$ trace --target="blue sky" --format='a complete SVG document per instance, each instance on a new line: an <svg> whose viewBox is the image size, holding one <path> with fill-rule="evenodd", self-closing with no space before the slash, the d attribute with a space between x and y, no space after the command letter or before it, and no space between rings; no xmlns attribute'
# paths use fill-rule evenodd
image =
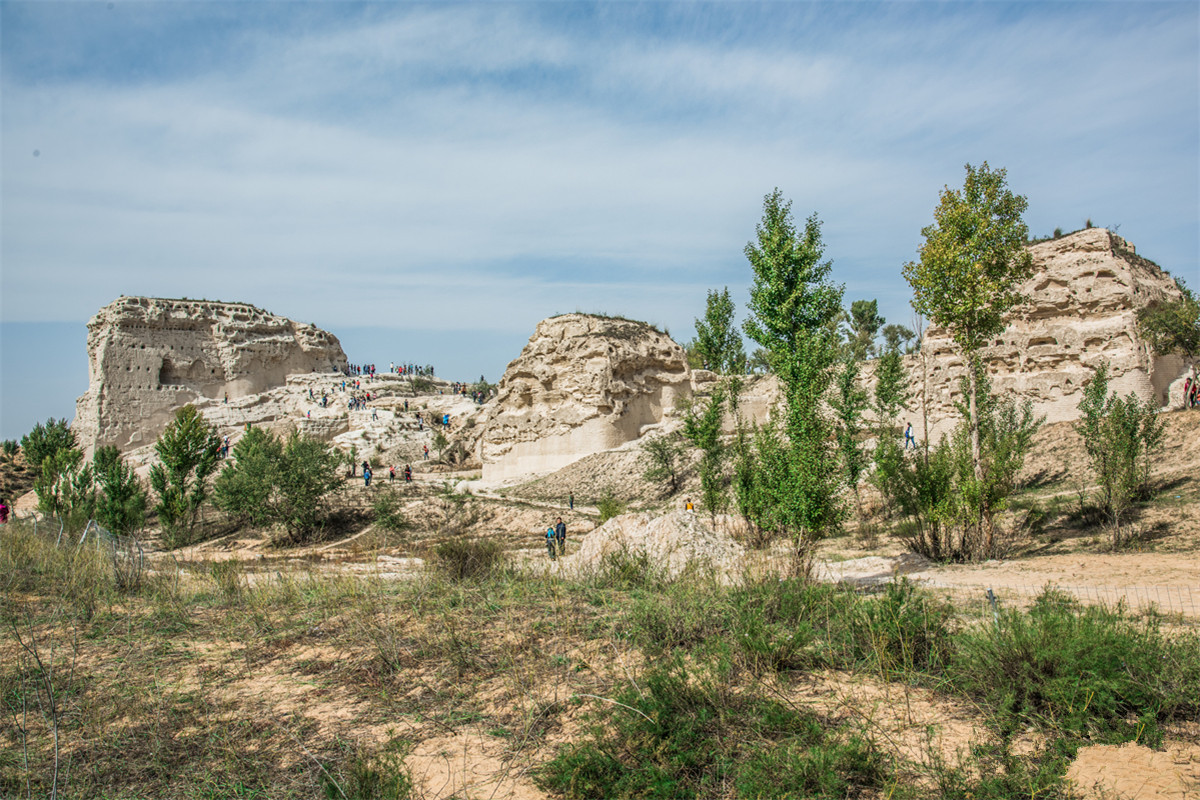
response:
<svg viewBox="0 0 1200 800"><path fill-rule="evenodd" d="M72 415L74 397L86 389L85 322L120 294L203 297L251 302L338 333L353 361L430 360L452 377L497 379L540 318L566 311L597 310L650 320L687 340L708 289L728 285L742 303L751 277L743 255L766 194L778 185L801 218L815 211L823 221L828 254L849 300L876 297L889 320L909 323L908 292L899 267L914 255L943 185L960 185L966 162L1007 167L1011 187L1029 198L1028 224L1036 235L1093 223L1118 228L1143 254L1197 286L1200 274L1200 5L1182 3L455 3L5 2L0 13L0 436L18 437L42 417ZM29 379L29 365L57 365L54 387Z"/></svg>

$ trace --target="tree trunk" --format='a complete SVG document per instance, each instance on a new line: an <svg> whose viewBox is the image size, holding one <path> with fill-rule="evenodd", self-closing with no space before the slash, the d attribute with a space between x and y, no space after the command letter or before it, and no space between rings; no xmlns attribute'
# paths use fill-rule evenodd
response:
<svg viewBox="0 0 1200 800"><path fill-rule="evenodd" d="M972 461L975 480L980 486L980 504L978 521L979 531L983 533L985 513L982 485L984 479L981 458L981 453L977 396L976 358L974 354L970 354L967 360L969 383L969 393L968 404L971 439ZM993 544L993 532L989 523L986 532L985 552L990 556Z"/></svg>

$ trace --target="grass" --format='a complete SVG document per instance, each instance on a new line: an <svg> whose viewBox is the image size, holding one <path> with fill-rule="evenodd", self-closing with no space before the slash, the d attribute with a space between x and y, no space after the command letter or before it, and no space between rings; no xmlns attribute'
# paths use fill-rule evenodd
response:
<svg viewBox="0 0 1200 800"><path fill-rule="evenodd" d="M1171 724L1200 717L1200 640L1116 609L1084 608L1051 591L1029 609L975 621L909 584L896 584L875 595L775 578L728 588L702 573L669 583L647 562L617 556L586 581L572 582L514 571L482 539L448 539L428 572L410 581L282 567L252 572L238 562L201 563L185 571L160 561L136 590L121 591L102 550L54 546L54 539L14 524L0 538L0 692L5 722L0 731L0 794L75 797L420 797L406 760L421 741L468 731L535 771L537 783L554 796L731 797L1062 797L1062 775L1074 750L1088 743L1137 741L1156 747ZM788 688L829 672L880 685L906 686L975 708L981 737L959 762L929 755L922 764L891 748L855 715L837 717Z"/></svg>

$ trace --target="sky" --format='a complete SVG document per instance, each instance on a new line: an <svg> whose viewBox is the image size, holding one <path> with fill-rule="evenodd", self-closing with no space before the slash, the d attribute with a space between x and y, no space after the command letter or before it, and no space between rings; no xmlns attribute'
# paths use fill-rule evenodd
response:
<svg viewBox="0 0 1200 800"><path fill-rule="evenodd" d="M709 290L729 286L743 315L751 274L743 252L761 215L763 196L779 187L799 221L816 212L845 301L876 298L889 321L911 324L910 293L899 267L914 258L942 188L961 186L966 163L1006 168L1010 187L1030 200L1026 220L1035 236L1094 224L1111 228L1173 274L1200 286L1200 5L1194 2L692 3L10 2L0 0L0 438L17 438L46 416L73 417L75 397L87 390L86 321L119 295L207 298L251 303L336 333L353 362L419 361L454 379L499 378L541 319L560 312L595 311L648 320L686 342Z"/></svg>

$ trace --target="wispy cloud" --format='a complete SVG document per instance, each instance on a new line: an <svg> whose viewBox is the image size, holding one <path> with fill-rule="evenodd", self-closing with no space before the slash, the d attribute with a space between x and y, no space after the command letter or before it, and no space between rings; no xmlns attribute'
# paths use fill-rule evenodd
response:
<svg viewBox="0 0 1200 800"><path fill-rule="evenodd" d="M404 328L526 330L549 312L595 307L653 318L685 336L708 287L749 282L741 251L752 234L762 195L778 184L794 200L797 214L821 213L837 271L853 296L877 293L888 316L908 318L898 266L912 255L942 185L958 183L966 160L1009 167L1012 187L1030 196L1032 228L1115 223L1148 254L1184 275L1197 271L1200 112L1196 7L1192 4L1021 6L654 6L489 5L348 7L197 4L116 7L108 18L93 8L3 4L3 319L80 321L121 292L239 298L332 327L370 322Z"/></svg>

